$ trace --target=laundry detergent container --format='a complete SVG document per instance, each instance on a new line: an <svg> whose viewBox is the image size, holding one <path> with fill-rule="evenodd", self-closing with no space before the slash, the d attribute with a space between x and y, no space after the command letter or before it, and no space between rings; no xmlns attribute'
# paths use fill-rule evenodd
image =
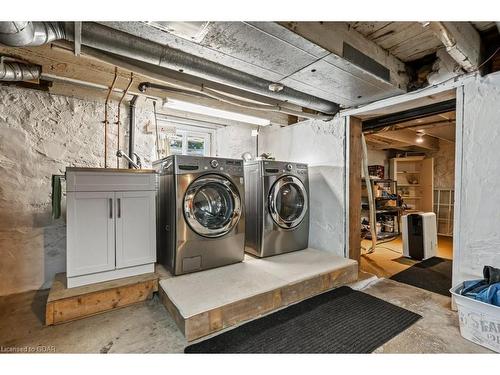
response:
<svg viewBox="0 0 500 375"><path fill-rule="evenodd" d="M454 298L458 309L459 322L461 335L466 339L470 341L485 347L494 351L500 354L500 307L479 301L461 294L463 287L463 283L458 286L454 287L450 291Z"/></svg>

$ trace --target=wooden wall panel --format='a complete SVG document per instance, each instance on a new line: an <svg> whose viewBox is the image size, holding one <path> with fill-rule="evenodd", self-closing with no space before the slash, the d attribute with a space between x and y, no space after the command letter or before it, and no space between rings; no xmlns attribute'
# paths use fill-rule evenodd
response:
<svg viewBox="0 0 500 375"><path fill-rule="evenodd" d="M360 119L354 117L350 117L349 156L349 190L348 194L349 198L349 258L359 261L361 248L361 212L360 208L361 200L361 167L362 149L361 145L362 123Z"/></svg>

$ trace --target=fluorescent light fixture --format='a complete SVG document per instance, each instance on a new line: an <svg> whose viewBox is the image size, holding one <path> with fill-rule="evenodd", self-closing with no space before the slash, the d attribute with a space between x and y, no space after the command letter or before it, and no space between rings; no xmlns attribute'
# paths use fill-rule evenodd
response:
<svg viewBox="0 0 500 375"><path fill-rule="evenodd" d="M270 121L266 119L262 118L238 113L224 110L217 109L197 104L176 100L168 99L163 102L163 107L183 111L201 114L209 116L222 118L252 124L263 126L270 125Z"/></svg>

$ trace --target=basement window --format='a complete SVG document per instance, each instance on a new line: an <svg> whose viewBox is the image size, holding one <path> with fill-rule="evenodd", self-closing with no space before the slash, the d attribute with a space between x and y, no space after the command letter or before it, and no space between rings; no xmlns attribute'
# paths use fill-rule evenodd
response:
<svg viewBox="0 0 500 375"><path fill-rule="evenodd" d="M160 127L159 142L159 147L160 157L171 155L211 156L213 133L212 129L199 128L192 126L174 124L163 122ZM169 131L161 131L165 129Z"/></svg>

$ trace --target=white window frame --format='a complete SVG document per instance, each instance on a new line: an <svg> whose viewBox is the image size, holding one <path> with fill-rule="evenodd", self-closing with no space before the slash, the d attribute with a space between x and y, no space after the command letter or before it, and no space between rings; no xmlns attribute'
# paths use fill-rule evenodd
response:
<svg viewBox="0 0 500 375"><path fill-rule="evenodd" d="M216 148L214 143L215 141L215 128L203 127L194 125L182 124L166 120L162 121L160 120L159 123L163 122L164 124L173 125L176 127L176 135L181 136L182 138L182 148L181 155L187 155L187 143L188 137L194 137L203 138L205 141L205 151L203 156L214 156Z"/></svg>
<svg viewBox="0 0 500 375"><path fill-rule="evenodd" d="M182 137L182 152L181 150L182 155L187 155L188 147L188 138L191 137L201 138L204 140L205 144L204 156L211 156L211 133L207 132L194 131L182 129L177 128L176 135Z"/></svg>

